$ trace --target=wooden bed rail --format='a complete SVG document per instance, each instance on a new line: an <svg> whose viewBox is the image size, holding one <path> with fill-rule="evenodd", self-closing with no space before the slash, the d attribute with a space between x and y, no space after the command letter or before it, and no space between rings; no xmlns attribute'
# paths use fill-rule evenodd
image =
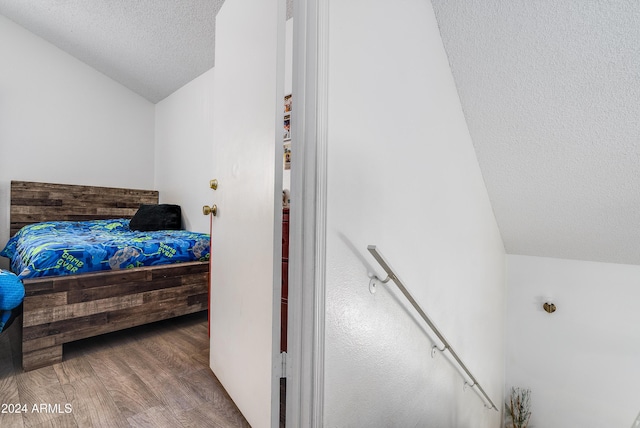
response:
<svg viewBox="0 0 640 428"><path fill-rule="evenodd" d="M177 264L95 273L25 280L26 295L23 305L23 370L30 370L61 362L64 343L191 313L207 310L208 301L208 284L209 262L190 262Z"/></svg>

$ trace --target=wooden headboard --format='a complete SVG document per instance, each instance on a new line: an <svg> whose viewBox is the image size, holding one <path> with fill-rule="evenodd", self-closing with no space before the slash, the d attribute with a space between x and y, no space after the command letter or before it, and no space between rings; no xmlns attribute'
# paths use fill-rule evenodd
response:
<svg viewBox="0 0 640 428"><path fill-rule="evenodd" d="M117 218L130 218L134 215L141 204L158 204L158 191L103 187L59 184L18 181L11 181L10 223L10 236L12 236L22 227L29 224L56 220L61 221L69 220L76 221Z"/></svg>

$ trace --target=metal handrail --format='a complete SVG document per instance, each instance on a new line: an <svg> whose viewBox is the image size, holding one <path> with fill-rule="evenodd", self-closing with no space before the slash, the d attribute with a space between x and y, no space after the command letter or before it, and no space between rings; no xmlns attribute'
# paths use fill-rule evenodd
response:
<svg viewBox="0 0 640 428"><path fill-rule="evenodd" d="M420 306L400 280L388 263L377 249L375 245L370 245L366 248L373 256L387 273L388 277L383 281L378 278L377 279L384 283L392 280L418 313L431 329L444 346L443 349L436 348L443 352L447 349L451 355L460 367L469 378L472 383L471 385L465 384L471 387L477 387L478 390L490 404L490 408L498 411L496 406L458 355L444 336Z"/></svg>

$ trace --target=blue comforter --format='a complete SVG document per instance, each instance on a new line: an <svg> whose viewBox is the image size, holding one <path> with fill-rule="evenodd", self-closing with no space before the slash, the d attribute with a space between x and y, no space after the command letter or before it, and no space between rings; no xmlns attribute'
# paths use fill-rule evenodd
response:
<svg viewBox="0 0 640 428"><path fill-rule="evenodd" d="M210 242L208 234L177 230L167 230L147 232L130 231L128 219L114 219L77 222L50 222L33 224L23 228L11 238L0 255L11 259L12 271L16 273L20 279L48 276L67 275L98 271L121 269L181 262L209 260L210 254Z"/></svg>

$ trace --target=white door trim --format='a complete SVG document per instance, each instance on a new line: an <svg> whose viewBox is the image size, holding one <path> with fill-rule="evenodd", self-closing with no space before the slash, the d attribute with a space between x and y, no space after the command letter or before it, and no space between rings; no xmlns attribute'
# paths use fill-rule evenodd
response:
<svg viewBox="0 0 640 428"><path fill-rule="evenodd" d="M282 271L282 219L283 215L282 202L283 178L282 172L284 167L283 162L282 147L279 143L282 133L284 97L285 61L285 42L286 0L277 0L277 49L276 74L278 78L276 84L275 115L274 120L276 133L274 137L276 142L274 153L275 170L274 179L274 208L273 270L272 331L272 357L271 416L270 427L279 427L280 417L280 378L282 374L282 369L280 345L281 331Z"/></svg>
<svg viewBox="0 0 640 428"><path fill-rule="evenodd" d="M328 103L328 30L329 0L295 0L294 8L293 87L292 137L295 147L292 151L289 277L289 305L288 358L291 362L291 375L287 381L287 409L286 422L288 428L301 427L319 428L323 426L324 398L325 293L326 215Z"/></svg>

